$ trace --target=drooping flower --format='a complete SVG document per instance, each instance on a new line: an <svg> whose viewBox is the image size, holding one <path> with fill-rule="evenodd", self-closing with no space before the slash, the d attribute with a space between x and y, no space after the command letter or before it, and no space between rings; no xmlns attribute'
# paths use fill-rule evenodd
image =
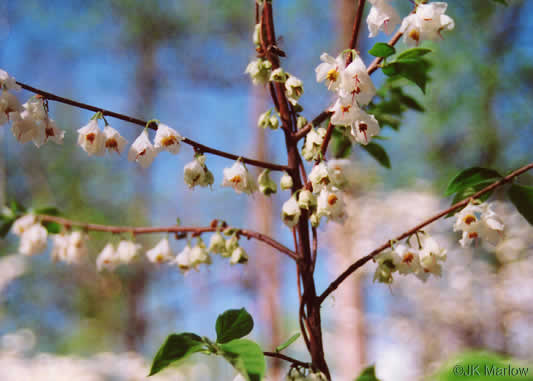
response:
<svg viewBox="0 0 533 381"><path fill-rule="evenodd" d="M388 0L370 0L372 7L368 15L367 20L370 38L374 37L378 34L379 30L383 30L386 34L390 34L400 22L400 17L396 11L388 2Z"/></svg>
<svg viewBox="0 0 533 381"><path fill-rule="evenodd" d="M68 264L79 264L86 258L88 254L87 242L87 237L84 233L77 231L71 233L68 237L68 243L64 257L59 258Z"/></svg>
<svg viewBox="0 0 533 381"><path fill-rule="evenodd" d="M410 273L417 274L421 271L420 258L419 250L402 244L398 244L394 249L395 253L400 257L397 264L397 269L400 274L405 275Z"/></svg>
<svg viewBox="0 0 533 381"><path fill-rule="evenodd" d="M230 263L231 265L240 264L246 264L248 261L248 256L246 252L243 248L239 246L239 247L235 248L231 254Z"/></svg>
<svg viewBox="0 0 533 381"><path fill-rule="evenodd" d="M254 85L265 84L269 81L271 72L272 65L269 60L256 59L258 60L251 61L245 69L245 73L249 74L251 78Z"/></svg>
<svg viewBox="0 0 533 381"><path fill-rule="evenodd" d="M222 257L231 257L233 251L239 247L239 239L236 234L233 234L225 243L225 251L224 251L220 253Z"/></svg>
<svg viewBox="0 0 533 381"><path fill-rule="evenodd" d="M3 90L19 90L22 88L16 83L16 79L8 74L7 72L1 69L0 70L0 89Z"/></svg>
<svg viewBox="0 0 533 381"><path fill-rule="evenodd" d="M287 98L293 105L297 104L299 99L303 93L303 84L301 80L291 75L290 75L286 82L285 81L285 86Z"/></svg>
<svg viewBox="0 0 533 381"><path fill-rule="evenodd" d="M440 263L446 260L446 250L440 246L436 240L427 234L423 234L420 238L420 244L422 248L420 250L420 262L421 270L418 275L419 278L425 281L430 274L441 277L442 271L442 267Z"/></svg>
<svg viewBox="0 0 533 381"><path fill-rule="evenodd" d="M120 263L120 257L115 249L111 243L108 243L99 254L96 262L98 271L106 270L113 271Z"/></svg>
<svg viewBox="0 0 533 381"><path fill-rule="evenodd" d="M117 130L108 125L106 125L103 132L104 134L104 146L109 152L113 151L120 155L123 151L128 142L125 138L123 138Z"/></svg>
<svg viewBox="0 0 533 381"><path fill-rule="evenodd" d="M70 239L70 235L62 234L56 234L52 236L53 244L51 254L51 258L53 262L61 261L66 262L67 257L67 253Z"/></svg>
<svg viewBox="0 0 533 381"><path fill-rule="evenodd" d="M11 228L11 232L16 235L20 236L31 227L37 223L36 215L32 214L27 214L17 219L13 224Z"/></svg>
<svg viewBox="0 0 533 381"><path fill-rule="evenodd" d="M355 100L360 107L368 104L376 94L376 89L368 73L365 65L360 56L354 55L352 62L350 63L342 73L342 84L340 88L340 96L351 99L352 104Z"/></svg>
<svg viewBox="0 0 533 381"><path fill-rule="evenodd" d="M131 262L137 255L142 246L140 244L130 241L125 240L121 240L118 245L116 251L121 264L127 264Z"/></svg>
<svg viewBox="0 0 533 381"><path fill-rule="evenodd" d="M159 150L165 150L173 154L177 154L180 149L180 141L184 139L179 133L165 124L159 123L158 126L154 142L155 142L155 148Z"/></svg>
<svg viewBox="0 0 533 381"><path fill-rule="evenodd" d="M284 83L286 80L287 82L288 74L283 69L282 67L276 69L271 72L269 80L275 82Z"/></svg>
<svg viewBox="0 0 533 381"><path fill-rule="evenodd" d="M435 41L442 38L441 33L444 30L451 30L455 28L454 20L445 14L448 5L444 2L435 2L424 4L418 4L415 13L408 16L403 20L400 30L404 35L404 40L408 46L418 45L421 41L426 40Z"/></svg>
<svg viewBox="0 0 533 381"><path fill-rule="evenodd" d="M191 257L191 247L187 244L184 248L176 257L174 261L174 262L179 268L182 273L185 273L192 268Z"/></svg>
<svg viewBox="0 0 533 381"><path fill-rule="evenodd" d="M0 95L0 126L6 123L10 119L9 114L12 113L17 113L23 110L23 108L19 101L17 97L11 93L7 91L3 91Z"/></svg>
<svg viewBox="0 0 533 381"><path fill-rule="evenodd" d="M19 143L24 144L34 139L38 132L38 126L36 122L28 110L25 110L19 113L17 112L11 112L9 115L10 119L12 122L12 133Z"/></svg>
<svg viewBox="0 0 533 381"><path fill-rule="evenodd" d="M284 223L290 228L294 227L298 222L301 214L301 210L295 197L291 196L282 206L281 218Z"/></svg>
<svg viewBox="0 0 533 381"><path fill-rule="evenodd" d="M269 129L276 130L279 126L279 122L278 118L274 115L272 115L272 109L270 109L260 115L258 119L258 127L266 129L267 128L271 128Z"/></svg>
<svg viewBox="0 0 533 381"><path fill-rule="evenodd" d="M200 264L211 264L211 258L207 250L203 241L199 240L199 243L190 250L190 263L192 267L197 271Z"/></svg>
<svg viewBox="0 0 533 381"><path fill-rule="evenodd" d="M352 99L350 96L346 96L337 98L336 102L330 109L333 113L331 119L331 123L335 125L349 126L350 125L357 121L363 111L359 107Z"/></svg>
<svg viewBox="0 0 533 381"><path fill-rule="evenodd" d="M331 182L329 175L328 165L322 160L320 163L314 166L309 174L309 180L313 187L313 192L318 193L323 189L329 186Z"/></svg>
<svg viewBox="0 0 533 381"><path fill-rule="evenodd" d="M365 112L361 110L356 120L352 123L351 128L351 135L355 141L363 145L367 145L371 140L372 137L378 135L380 131L379 123L373 115Z"/></svg>
<svg viewBox="0 0 533 381"><path fill-rule="evenodd" d="M327 163L328 175L332 185L340 189L346 186L348 182L348 175L347 173L352 164L349 159L330 159Z"/></svg>
<svg viewBox="0 0 533 381"><path fill-rule="evenodd" d="M156 148L152 144L150 141L147 129L145 128L132 144L128 153L128 161L135 161L140 164L142 168L146 168L151 165L156 156L158 152Z"/></svg>
<svg viewBox="0 0 533 381"><path fill-rule="evenodd" d="M290 190L293 186L293 180L291 176L287 173L285 171L280 180L280 188L283 190Z"/></svg>
<svg viewBox="0 0 533 381"><path fill-rule="evenodd" d="M196 155L192 161L185 165L184 170L184 181L191 189L197 185L203 187L211 186L214 182L214 177L210 170L206 167L205 162L205 155Z"/></svg>
<svg viewBox="0 0 533 381"><path fill-rule="evenodd" d="M501 238L504 229L504 225L498 215L494 212L489 204L485 203L479 204L476 200L468 204L462 211L457 214L457 219L453 229L456 231L463 230L462 238L459 242L462 247L469 247L476 239L480 238L485 240L492 245L497 245Z"/></svg>
<svg viewBox="0 0 533 381"><path fill-rule="evenodd" d="M248 171L245 165L239 160L237 160L232 167L223 169L223 179L222 186L227 187L232 187L237 193L241 193L252 194L257 188L255 180Z"/></svg>
<svg viewBox="0 0 533 381"><path fill-rule="evenodd" d="M375 261L378 265L374 274L373 281L377 281L381 283L390 284L393 282L392 274L398 270L398 265L400 262L400 258L396 252L392 250L388 250L378 254L375 258Z"/></svg>
<svg viewBox="0 0 533 381"><path fill-rule="evenodd" d="M210 243L208 249L209 252L214 253L223 253L226 249L226 242L224 238L220 232L216 232L211 236Z"/></svg>
<svg viewBox="0 0 533 381"><path fill-rule="evenodd" d="M335 58L324 52L320 57L320 61L324 61L315 68L317 82L325 81L326 85L330 91L337 91L342 82L342 78L341 74L345 66L345 62L342 54L341 54Z"/></svg>
<svg viewBox="0 0 533 381"><path fill-rule="evenodd" d="M258 182L259 190L262 194L269 196L277 192L277 184L272 180L270 176L270 172L268 169L264 169L261 173L258 178Z"/></svg>
<svg viewBox="0 0 533 381"><path fill-rule="evenodd" d="M298 204L301 209L304 209L309 210L315 207L317 204L316 196L310 191L306 189L304 189L299 192L298 197Z"/></svg>
<svg viewBox="0 0 533 381"><path fill-rule="evenodd" d="M164 238L153 248L146 252L146 255L150 262L160 264L172 260L172 253L168 239Z"/></svg>
<svg viewBox="0 0 533 381"><path fill-rule="evenodd" d="M338 222L343 222L346 217L345 210L345 204L340 191L328 190L327 188L323 188L320 193L317 199L317 213L319 217L325 216L330 220Z"/></svg>
<svg viewBox="0 0 533 381"><path fill-rule="evenodd" d="M307 134L306 133L304 144L302 148L302 155L306 161L316 160L321 157L321 148L324 137L326 133L326 129L322 128L314 129L316 128L311 128Z"/></svg>
<svg viewBox="0 0 533 381"><path fill-rule="evenodd" d="M29 256L41 253L46 249L47 243L47 231L41 224L37 223L31 226L21 234L21 238L20 242L19 251L21 254Z"/></svg>
<svg viewBox="0 0 533 381"><path fill-rule="evenodd" d="M78 145L90 156L100 156L104 154L105 150L105 137L103 132L99 129L97 118L89 121L89 123L80 129L78 131Z"/></svg>
<svg viewBox="0 0 533 381"><path fill-rule="evenodd" d="M57 144L63 144L64 137L65 131L59 129L53 119L47 119L43 126L39 126L33 139L33 142L38 148L49 141L51 141Z"/></svg>

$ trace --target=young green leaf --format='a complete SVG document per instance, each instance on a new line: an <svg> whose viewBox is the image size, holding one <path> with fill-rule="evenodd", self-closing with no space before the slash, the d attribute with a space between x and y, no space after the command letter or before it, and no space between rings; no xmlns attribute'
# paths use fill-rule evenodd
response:
<svg viewBox="0 0 533 381"><path fill-rule="evenodd" d="M225 343L231 340L240 338L250 333L253 328L253 319L249 313L243 308L238 310L236 309L228 310L217 317L216 325L217 341L219 343Z"/></svg>
<svg viewBox="0 0 533 381"><path fill-rule="evenodd" d="M431 49L423 48L413 48L405 51L401 53L396 57L396 61L398 61L422 57L432 51Z"/></svg>
<svg viewBox="0 0 533 381"><path fill-rule="evenodd" d="M445 193L445 196L449 196L460 191L465 188L469 187L474 188L479 190L493 182L497 181L503 177L496 171L488 168L476 167L472 167L462 171L453 178L449 184Z"/></svg>
<svg viewBox="0 0 533 381"><path fill-rule="evenodd" d="M396 52L395 48L386 43L381 42L377 42L369 51L369 54L374 55L372 56L386 58L392 55Z"/></svg>
<svg viewBox="0 0 533 381"><path fill-rule="evenodd" d="M409 108L419 112L424 112L425 110L423 106L419 104L417 100L410 96L403 93L404 92L398 92L397 96L400 102Z"/></svg>
<svg viewBox="0 0 533 381"><path fill-rule="evenodd" d="M384 167L390 169L391 165L389 157L387 153L383 147L377 143L373 142L371 142L367 145L365 145L360 146L364 149L375 159Z"/></svg>
<svg viewBox="0 0 533 381"><path fill-rule="evenodd" d="M48 215L57 216L61 215L61 213L59 209L55 207L45 207L43 208L39 208L34 211L35 214L42 215Z"/></svg>
<svg viewBox="0 0 533 381"><path fill-rule="evenodd" d="M330 145L332 154L334 158L347 158L351 153L352 149L352 145L350 139L343 134L337 127L333 131L331 140Z"/></svg>
<svg viewBox="0 0 533 381"><path fill-rule="evenodd" d="M222 352L222 356L248 381L261 381L265 373L266 365L263 352L258 344L250 340L244 339L237 339L220 345Z"/></svg>
<svg viewBox="0 0 533 381"><path fill-rule="evenodd" d="M61 231L61 225L55 222L47 221L45 222L42 223L42 224L50 234L59 234Z"/></svg>
<svg viewBox="0 0 533 381"><path fill-rule="evenodd" d="M533 187L520 185L518 184L513 184L510 188L508 192L510 199L522 216L533 226Z"/></svg>
<svg viewBox="0 0 533 381"><path fill-rule="evenodd" d="M426 85L429 79L428 72L431 66L429 62L422 58L405 58L407 59L398 60L390 63L382 67L383 72L388 76L401 76L413 82L425 93Z"/></svg>
<svg viewBox="0 0 533 381"><path fill-rule="evenodd" d="M285 342L277 347L276 347L275 351L277 352L281 352L282 351L288 347L293 343L300 337L300 333L298 332L293 335Z"/></svg>
<svg viewBox="0 0 533 381"><path fill-rule="evenodd" d="M375 374L375 366L370 366L363 370L363 371L355 381L379 381Z"/></svg>
<svg viewBox="0 0 533 381"><path fill-rule="evenodd" d="M173 334L169 335L155 356L151 368L149 376L153 375L159 372L163 369L167 367L172 363L186 358L191 354L205 350L205 345L203 342L201 337L192 333L183 333L179 334Z"/></svg>

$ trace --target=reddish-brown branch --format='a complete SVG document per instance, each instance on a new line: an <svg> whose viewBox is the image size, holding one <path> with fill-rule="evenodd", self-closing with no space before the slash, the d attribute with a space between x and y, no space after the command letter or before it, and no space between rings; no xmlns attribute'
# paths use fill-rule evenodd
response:
<svg viewBox="0 0 533 381"><path fill-rule="evenodd" d="M453 205L449 208L437 214L405 232L391 240L388 241L374 250L366 256L361 258L348 267L343 273L336 278L318 298L319 303L323 302L327 296L331 294L346 278L381 252L391 247L391 241L399 241L406 238L420 230L426 226L445 216L451 212L453 212L467 205L471 200L479 197L507 183L516 177L524 173L533 168L533 162L523 167L514 171L508 175L484 188L473 195Z"/></svg>
<svg viewBox="0 0 533 381"><path fill-rule="evenodd" d="M62 97L56 95L17 81L17 83L24 89L42 96L48 100L66 104L75 107L95 112L101 112L104 116L108 116L144 127L147 125L147 121L94 106L86 104ZM223 157L230 159L236 160L240 158L242 162L258 167L281 171L287 170L287 166L270 163L244 157L219 150L209 147L188 138L184 138L182 142L192 146L195 150ZM147 127L157 131L156 124L152 124Z"/></svg>
<svg viewBox="0 0 533 381"><path fill-rule="evenodd" d="M358 5L356 11L355 19L353 27L352 34L349 46L349 49L356 49L357 45L360 28L361 27L362 17L364 10L366 0L359 0ZM348 54L346 61L346 65L350 64L352 60L352 54Z"/></svg>
<svg viewBox="0 0 533 381"><path fill-rule="evenodd" d="M219 228L210 226L208 227L187 227L179 226L157 227L139 227L117 226L84 223L74 221L60 217L47 215L39 215L38 217L41 221L48 222L55 222L66 227L77 227L83 230L90 231L113 233L113 234L130 233L134 235L161 233L191 233L197 235L204 233L216 232ZM298 259L296 253L272 238L261 233L246 229L236 229L236 233L251 239L255 239L264 243L274 248L294 259Z"/></svg>
<svg viewBox="0 0 533 381"><path fill-rule="evenodd" d="M324 138L322 143L320 153L321 151L321 158L325 158L326 152L334 129L334 125L330 122L328 125ZM317 160L320 161L320 160L321 159Z"/></svg>
<svg viewBox="0 0 533 381"><path fill-rule="evenodd" d="M288 356L282 354L277 352L263 352L264 355L269 357L278 358L292 363L301 367L307 368L311 368L311 364L300 361Z"/></svg>

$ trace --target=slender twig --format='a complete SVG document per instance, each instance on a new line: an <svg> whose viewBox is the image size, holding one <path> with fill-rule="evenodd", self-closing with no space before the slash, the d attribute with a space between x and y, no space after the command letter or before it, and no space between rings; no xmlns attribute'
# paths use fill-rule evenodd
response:
<svg viewBox="0 0 533 381"><path fill-rule="evenodd" d="M18 84L24 89L42 96L48 100L66 104L75 107L95 112L101 112L102 115L111 117L144 127L147 125L147 121L94 106L86 104L62 97L56 95L17 81ZM287 166L256 160L233 154L212 148L185 137L182 142L192 146L197 151L208 153L222 157L235 160L240 158L242 162L258 167L267 168L272 170L285 171ZM154 130L157 130L157 126L155 123L151 123L148 127Z"/></svg>
<svg viewBox="0 0 533 381"><path fill-rule="evenodd" d="M355 19L353 27L351 41L350 39L349 49L356 49L359 33L361 25L362 17L366 1L367 0L359 0L356 11ZM346 65L350 64L352 60L352 54L348 54L346 61Z"/></svg>
<svg viewBox="0 0 533 381"><path fill-rule="evenodd" d="M319 162L321 158L325 158L326 152L335 126L330 122L327 128L326 133L323 140L320 151L321 152L321 156L319 160L318 160Z"/></svg>
<svg viewBox="0 0 533 381"><path fill-rule="evenodd" d="M178 226L156 227L139 227L117 226L84 223L71 220L60 217L47 215L38 215L39 219L44 222L55 222L66 227L77 227L83 230L91 231L104 232L116 234L125 233L130 233L134 235L161 233L187 233L198 234L216 232L221 228L213 227L190 227ZM261 233L246 229L235 229L236 233L243 236L261 241L287 255L293 259L297 259L296 253L279 242L268 236Z"/></svg>
<svg viewBox="0 0 533 381"><path fill-rule="evenodd" d="M473 199L475 199L507 183L516 177L524 173L533 168L533 163L531 163L514 171L508 175L484 188L471 196L453 205L405 232L393 239L388 241L384 244L374 250L366 256L361 258L348 267L343 273L336 278L318 298L318 302L322 303L328 295L329 295L350 275L381 252L391 247L391 242L399 241L417 232L426 226L445 216L450 213L455 211L465 206Z"/></svg>
<svg viewBox="0 0 533 381"><path fill-rule="evenodd" d="M314 272L316 264L317 257L318 245L317 229L314 227L312 227L312 240L313 238L312 247L312 264L311 271Z"/></svg>
<svg viewBox="0 0 533 381"><path fill-rule="evenodd" d="M295 141L299 141L302 138L306 136L313 126L313 124L308 124L302 128L292 135L292 137Z"/></svg>
<svg viewBox="0 0 533 381"><path fill-rule="evenodd" d="M312 367L310 363L306 363L295 359L289 356L287 356L277 352L263 352L264 355L269 357L278 358L292 363L301 367L308 368Z"/></svg>

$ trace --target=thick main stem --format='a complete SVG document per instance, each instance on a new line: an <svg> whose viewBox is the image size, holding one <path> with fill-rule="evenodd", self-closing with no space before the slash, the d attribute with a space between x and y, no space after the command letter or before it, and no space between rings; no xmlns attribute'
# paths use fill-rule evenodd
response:
<svg viewBox="0 0 533 381"><path fill-rule="evenodd" d="M312 361L312 367L324 373L329 380L331 378L324 354L321 326L320 305L318 301L313 274L313 264L311 252L307 212L303 211L297 226L299 272L302 280L303 288L303 294L301 300L302 308L299 309L305 314L303 317L309 340L309 349ZM293 179L292 194L302 187L302 179L298 167L300 161L297 144L297 140L292 138L292 133L295 132L294 119L284 91L283 85L279 83L274 84L276 103L281 117L288 155L288 171ZM263 24L263 49L274 70L280 67L279 58L272 48L275 44L276 39L273 20L272 5L270 1L265 1L262 20Z"/></svg>

